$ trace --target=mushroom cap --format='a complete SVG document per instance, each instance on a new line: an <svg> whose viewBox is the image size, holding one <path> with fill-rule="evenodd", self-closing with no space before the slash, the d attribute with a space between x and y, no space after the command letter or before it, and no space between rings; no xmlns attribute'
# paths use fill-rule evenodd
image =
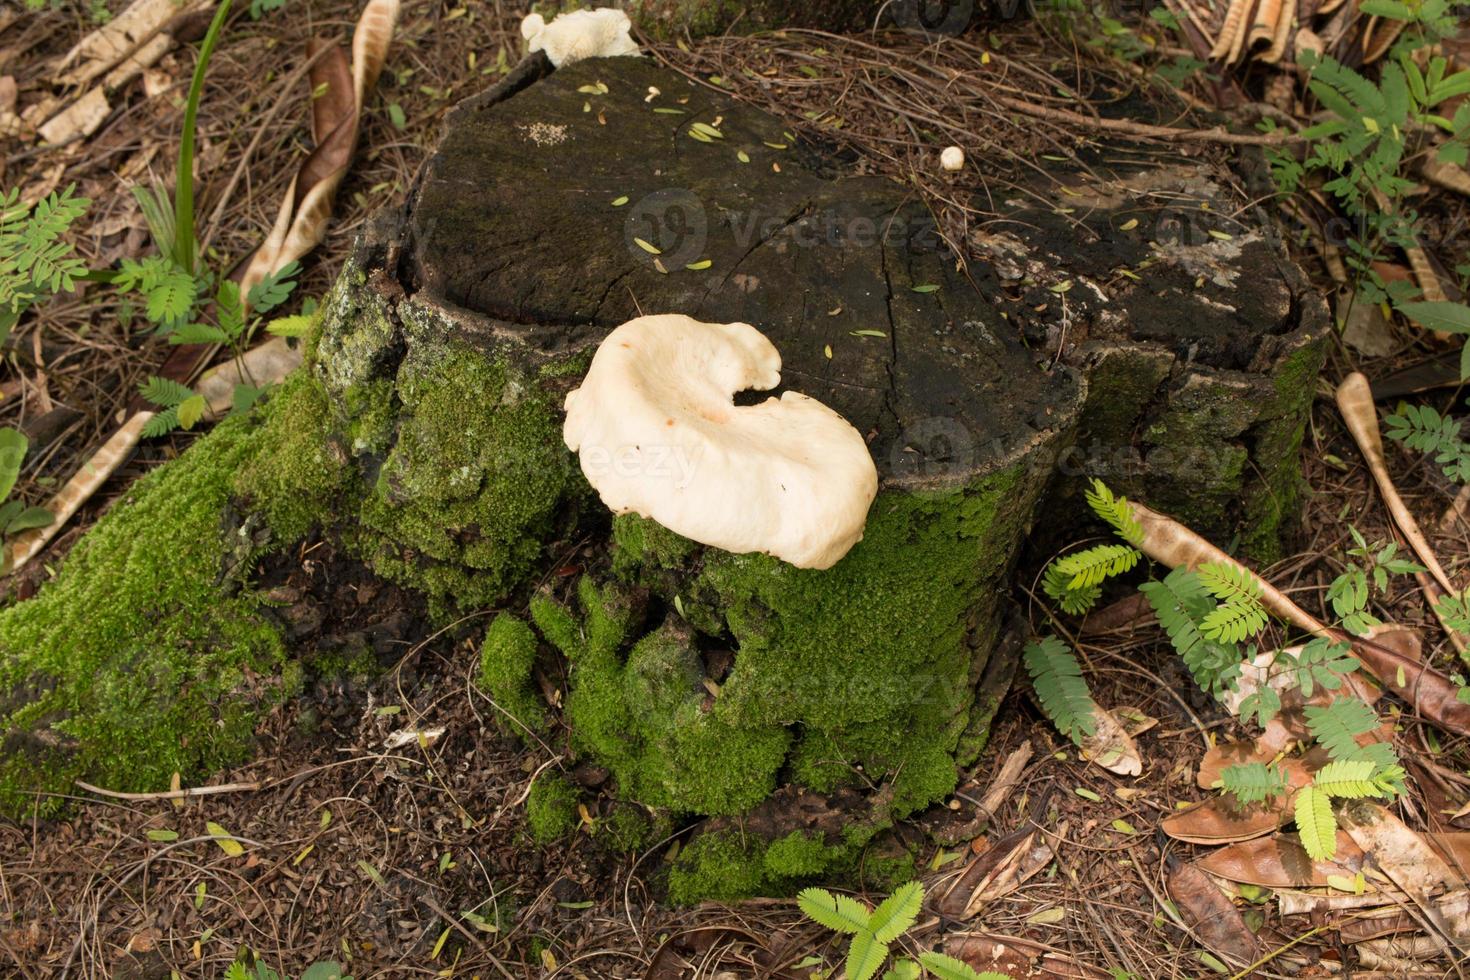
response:
<svg viewBox="0 0 1470 980"><path fill-rule="evenodd" d="M529 52L544 50L554 66L558 67L588 58L637 55L641 52L630 36L631 22L626 12L613 8L578 10L560 14L547 23L537 14L529 14L521 23L522 36L527 39Z"/></svg>
<svg viewBox="0 0 1470 980"><path fill-rule="evenodd" d="M963 168L965 161L965 154L961 147L952 145L947 147L942 151L940 159L941 167L947 171L957 171Z"/></svg>
<svg viewBox="0 0 1470 980"><path fill-rule="evenodd" d="M751 324L706 324L679 313L636 317L612 331L599 346L581 387L566 395L564 441L579 456L582 472L614 513L638 513L692 540L736 553L763 552L804 568L829 569L861 539L867 512L878 491L876 468L862 435L835 411L807 396L789 391L752 406L735 406L733 394L746 389L768 390L779 384L781 359L773 344Z"/></svg>

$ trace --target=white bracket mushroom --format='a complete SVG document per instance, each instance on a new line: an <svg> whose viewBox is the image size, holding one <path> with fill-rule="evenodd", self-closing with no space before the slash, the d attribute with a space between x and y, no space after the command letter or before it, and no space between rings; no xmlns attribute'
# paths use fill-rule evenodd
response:
<svg viewBox="0 0 1470 980"><path fill-rule="evenodd" d="M802 568L828 569L862 539L867 512L877 493L877 470L862 435L838 413L809 396L789 391L753 406L735 406L733 394L746 389L767 390L779 384L781 358L771 341L748 323L710 324L679 314L641 316L621 325L604 339L580 388L566 395L564 441L579 456L582 472L614 513L637 513L695 541L736 553L763 552Z"/></svg>
<svg viewBox="0 0 1470 980"><path fill-rule="evenodd" d="M528 14L521 23L521 33L528 42L528 52L544 50L554 66L559 67L589 58L633 55L641 55L640 49L630 35L631 21L624 11L611 8L577 10L560 14L549 23L538 13Z"/></svg>

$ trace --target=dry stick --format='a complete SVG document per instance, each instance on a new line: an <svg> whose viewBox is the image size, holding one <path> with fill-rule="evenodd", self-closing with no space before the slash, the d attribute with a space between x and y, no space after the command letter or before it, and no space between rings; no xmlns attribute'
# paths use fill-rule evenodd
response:
<svg viewBox="0 0 1470 980"><path fill-rule="evenodd" d="M1075 126L1119 133L1123 135L1172 141L1193 141L1216 142L1234 145L1277 146L1302 141L1300 136L1282 131L1259 134L1232 133L1221 127L1206 129L1185 129L1132 122L1124 119L1096 118L1061 109L1041 106L1022 100L998 94L992 97L995 102L1013 110L1033 117L1063 122Z"/></svg>
<svg viewBox="0 0 1470 980"><path fill-rule="evenodd" d="M1262 605L1285 621L1311 634L1325 637L1336 643L1349 645L1365 668L1386 687L1396 691L1416 708L1421 716L1456 734L1470 734L1470 706L1456 700L1453 681L1429 666L1367 638L1353 636L1313 617L1270 583L1184 525L1141 504L1130 502L1129 506L1143 533L1135 545L1150 557L1172 568L1194 569L1205 563L1225 564L1246 573L1260 588Z"/></svg>
<svg viewBox="0 0 1470 980"><path fill-rule="evenodd" d="M239 792L252 792L260 790L267 784L260 782L236 783L186 788L168 791L139 793L115 791L98 787L78 779L73 782L82 789L104 797L134 801L172 800Z"/></svg>
<svg viewBox="0 0 1470 980"><path fill-rule="evenodd" d="M1370 385L1365 376L1355 371L1343 380L1336 392L1336 400L1343 418L1365 459L1395 524L1441 588L1451 595L1459 595L1425 536L1400 496L1387 470L1381 435ZM1429 604L1444 627L1457 651L1464 657L1467 648L1466 639L1448 628L1439 612L1435 597L1426 589Z"/></svg>

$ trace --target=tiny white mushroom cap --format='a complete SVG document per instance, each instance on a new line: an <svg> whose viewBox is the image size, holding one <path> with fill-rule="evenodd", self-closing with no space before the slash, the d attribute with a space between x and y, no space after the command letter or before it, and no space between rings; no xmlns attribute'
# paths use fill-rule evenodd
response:
<svg viewBox="0 0 1470 980"><path fill-rule="evenodd" d="M521 24L521 33L528 42L529 53L543 49L554 66L559 67L589 58L634 55L642 53L630 35L631 21L623 11L611 8L579 10L561 14L548 23L537 13L526 15Z"/></svg>
<svg viewBox="0 0 1470 980"><path fill-rule="evenodd" d="M780 357L773 344L749 323L705 324L682 314L642 316L620 325L602 341L581 387L566 395L564 441L579 454L582 472L614 513L637 513L695 541L736 553L763 552L802 568L829 569L862 538L867 512L878 491L876 468L862 435L835 411L807 396L789 391L753 406L736 406L732 398L737 391L770 389L779 383Z"/></svg>
<svg viewBox="0 0 1470 980"><path fill-rule="evenodd" d="M947 171L959 171L964 167L965 155L961 147L952 145L945 148L942 152L940 158L941 167Z"/></svg>

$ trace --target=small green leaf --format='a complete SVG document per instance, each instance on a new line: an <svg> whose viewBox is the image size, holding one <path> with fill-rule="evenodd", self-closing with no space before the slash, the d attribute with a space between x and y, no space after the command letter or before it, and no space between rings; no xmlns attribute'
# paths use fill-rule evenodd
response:
<svg viewBox="0 0 1470 980"><path fill-rule="evenodd" d="M1316 860L1329 860L1335 856L1337 826L1328 795L1314 786L1307 786L1298 792L1294 808L1294 817L1301 842L1310 857Z"/></svg>
<svg viewBox="0 0 1470 980"><path fill-rule="evenodd" d="M860 902L848 896L833 893L825 889L812 887L801 890L797 897L798 907L807 917L831 930L845 934L854 934L867 926L870 913Z"/></svg>
<svg viewBox="0 0 1470 980"><path fill-rule="evenodd" d="M867 924L878 942L888 946L912 926L921 910L924 894L923 886L918 881L911 881L899 887L874 910Z"/></svg>
<svg viewBox="0 0 1470 980"><path fill-rule="evenodd" d="M1432 330L1463 334L1470 334L1470 307L1464 304L1445 301L1436 302L1406 302L1397 304L1396 309L1415 322Z"/></svg>
<svg viewBox="0 0 1470 980"><path fill-rule="evenodd" d="M712 266L712 260L708 259L703 259L698 261L686 264L686 269L693 271L700 271L708 269Z"/></svg>
<svg viewBox="0 0 1470 980"><path fill-rule="evenodd" d="M845 966L847 980L870 980L888 957L888 945L879 942L872 933L864 929L855 934L848 951Z"/></svg>
<svg viewBox="0 0 1470 980"><path fill-rule="evenodd" d="M405 129L407 124L405 112L399 102L388 103L387 110L390 122L395 129L401 130Z"/></svg>
<svg viewBox="0 0 1470 980"><path fill-rule="evenodd" d="M311 315L298 314L276 318L266 324L266 331L272 335L290 338L299 338L307 336L311 331L314 319Z"/></svg>
<svg viewBox="0 0 1470 980"><path fill-rule="evenodd" d="M239 842L233 839L233 835L220 824L213 822L206 822L206 829L209 835L213 838L224 853L231 857L238 857L244 853L244 848Z"/></svg>
<svg viewBox="0 0 1470 980"><path fill-rule="evenodd" d="M739 163L746 164L750 163L750 157L745 151L741 150L736 153Z"/></svg>
<svg viewBox="0 0 1470 980"><path fill-rule="evenodd" d="M629 196L623 195L612 200L609 204L613 207L621 207L625 205L629 202Z"/></svg>
<svg viewBox="0 0 1470 980"><path fill-rule="evenodd" d="M177 408L179 425L186 430L191 428L202 419L208 407L205 398L201 395L196 394L180 403Z"/></svg>
<svg viewBox="0 0 1470 980"><path fill-rule="evenodd" d="M178 839L179 835L177 831L166 829L151 829L146 832L146 836L148 840L161 843L174 841Z"/></svg>
<svg viewBox="0 0 1470 980"><path fill-rule="evenodd" d="M662 253L660 249L642 238L634 237L634 242L637 246L647 253L653 255L661 255Z"/></svg>
<svg viewBox="0 0 1470 980"><path fill-rule="evenodd" d="M883 338L887 336L885 332L873 329L862 329L860 330L850 331L850 336Z"/></svg>
<svg viewBox="0 0 1470 980"><path fill-rule="evenodd" d="M940 289L940 285L936 284L923 284L910 287L912 292L923 294L932 293Z"/></svg>
<svg viewBox="0 0 1470 980"><path fill-rule="evenodd" d="M1101 802L1101 796L1095 792L1084 787L1076 787L1073 792L1080 797L1095 802Z"/></svg>

